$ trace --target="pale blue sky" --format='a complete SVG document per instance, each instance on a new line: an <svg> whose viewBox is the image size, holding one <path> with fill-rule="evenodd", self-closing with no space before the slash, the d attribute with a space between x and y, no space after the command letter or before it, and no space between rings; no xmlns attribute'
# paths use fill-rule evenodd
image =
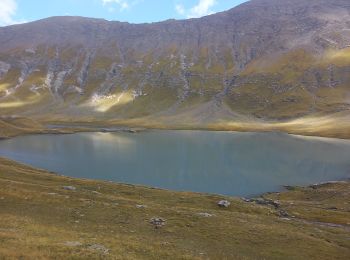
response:
<svg viewBox="0 0 350 260"><path fill-rule="evenodd" d="M126 21L132 23L155 22L170 19L182 19L194 17L198 17L217 12L227 10L248 0L0 0L0 26L8 25L18 23L31 21L52 16L62 16L66 15L102 18L110 20Z"/></svg>

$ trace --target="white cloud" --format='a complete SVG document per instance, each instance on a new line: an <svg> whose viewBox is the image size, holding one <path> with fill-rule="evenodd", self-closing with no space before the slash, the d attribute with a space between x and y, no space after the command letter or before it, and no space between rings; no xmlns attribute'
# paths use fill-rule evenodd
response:
<svg viewBox="0 0 350 260"><path fill-rule="evenodd" d="M178 4L175 6L176 12L180 15L185 15L185 11L186 13L184 6L182 4Z"/></svg>
<svg viewBox="0 0 350 260"><path fill-rule="evenodd" d="M120 11L122 11L128 9L130 6L129 2L126 0L102 0L103 4L104 5L111 4L113 3L119 5Z"/></svg>
<svg viewBox="0 0 350 260"><path fill-rule="evenodd" d="M186 16L188 18L196 18L212 14L214 12L210 9L217 3L217 0L199 0L199 2L194 6L193 7L186 10L182 4L177 4L175 5L175 9L178 14L182 16Z"/></svg>
<svg viewBox="0 0 350 260"><path fill-rule="evenodd" d="M13 17L16 13L17 8L17 4L15 0L0 0L0 26L4 26L13 24L17 23L19 23L15 21Z"/></svg>
<svg viewBox="0 0 350 260"><path fill-rule="evenodd" d="M199 3L195 6L191 8L189 14L188 13L188 18L196 18L208 15L213 13L214 12L210 9L216 4L216 0L199 0Z"/></svg>

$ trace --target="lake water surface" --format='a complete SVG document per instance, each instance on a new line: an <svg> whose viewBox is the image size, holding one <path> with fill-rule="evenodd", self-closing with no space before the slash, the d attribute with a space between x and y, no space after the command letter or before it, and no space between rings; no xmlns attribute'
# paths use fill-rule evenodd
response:
<svg viewBox="0 0 350 260"><path fill-rule="evenodd" d="M174 190L203 192L242 196L251 196L271 191L280 191L283 185L307 185L320 182L350 178L350 141L321 138L309 138L277 133L242 133L199 131L147 131L136 134L128 133L83 133L68 135L40 135L26 136L0 141L0 156L6 157L65 175L74 177L107 180L125 183L137 184Z"/></svg>

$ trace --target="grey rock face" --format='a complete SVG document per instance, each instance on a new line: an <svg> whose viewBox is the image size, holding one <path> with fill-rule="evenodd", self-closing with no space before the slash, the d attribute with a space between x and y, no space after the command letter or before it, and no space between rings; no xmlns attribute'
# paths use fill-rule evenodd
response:
<svg viewBox="0 0 350 260"><path fill-rule="evenodd" d="M7 74L11 67L11 65L4 62L0 61L0 79L5 75Z"/></svg>
<svg viewBox="0 0 350 260"><path fill-rule="evenodd" d="M57 74L56 79L53 84L53 91L54 93L58 93L58 92L63 84L65 78L68 73L67 71L62 71Z"/></svg>
<svg viewBox="0 0 350 260"><path fill-rule="evenodd" d="M94 50L99 49L107 53L110 46L116 46L121 55L122 63L137 62L137 60L132 60L127 56L128 51L135 50L142 54L153 52L156 57L168 52L169 46L176 46L182 54L179 58L183 71L192 62L185 62L186 53L191 50L197 55L202 47L209 47L209 55L214 59L216 51L224 47L228 49L235 61L239 62L239 67L243 68L248 62L262 55L284 49L306 44L315 49L322 49L327 45L340 48L349 45L350 36L348 23L350 16L349 12L350 6L348 0L311 0L307 1L295 0L253 0L228 11L197 19L174 21L176 20L150 24L132 24L76 17L56 17L22 25L0 28L0 52L5 52L11 49L38 45L56 46L62 50L67 45L84 46L88 51L80 75L79 82L83 81L86 70L92 58ZM331 36L335 29L342 32L341 37ZM210 58L206 66L210 67ZM194 57L194 62L200 57Z"/></svg>
<svg viewBox="0 0 350 260"><path fill-rule="evenodd" d="M80 71L78 77L77 81L81 88L83 88L86 83L88 74L89 67L94 54L92 53L88 53L85 58L84 62Z"/></svg>

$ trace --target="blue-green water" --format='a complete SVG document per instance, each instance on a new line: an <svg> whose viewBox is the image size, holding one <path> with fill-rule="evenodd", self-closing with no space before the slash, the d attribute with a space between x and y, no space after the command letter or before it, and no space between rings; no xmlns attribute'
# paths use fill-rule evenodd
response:
<svg viewBox="0 0 350 260"><path fill-rule="evenodd" d="M40 135L26 136L0 141L0 156L11 158L31 165L69 176L75 177L108 180L125 183L137 184L174 190L203 192L242 196L251 196L270 191L276 191L281 190L283 185L307 185L320 182L350 178L350 141L319 138L304 138L285 134L273 133L241 133L198 131L150 131L136 134L128 133L83 133L68 135Z"/></svg>

